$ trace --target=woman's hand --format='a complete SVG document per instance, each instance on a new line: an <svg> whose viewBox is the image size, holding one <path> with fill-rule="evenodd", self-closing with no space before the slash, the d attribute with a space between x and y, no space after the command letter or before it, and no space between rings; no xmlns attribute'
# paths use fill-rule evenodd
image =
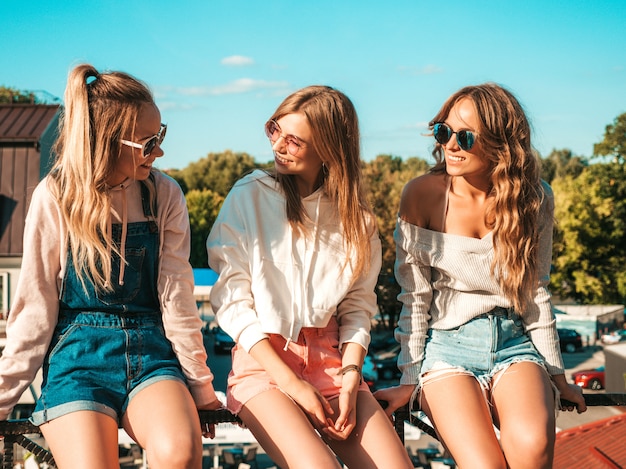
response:
<svg viewBox="0 0 626 469"><path fill-rule="evenodd" d="M212 439L215 438L215 424L210 424L208 423L203 425L202 432L203 437ZM198 407L198 410L216 410L224 408L222 404L217 398L207 404Z"/></svg>
<svg viewBox="0 0 626 469"><path fill-rule="evenodd" d="M552 379L560 393L561 400L567 401L574 405L567 405L562 407L562 410L573 411L575 407L578 413L586 412L587 408L581 388L574 384L568 384L564 374L552 376Z"/></svg>
<svg viewBox="0 0 626 469"><path fill-rule="evenodd" d="M416 385L400 385L398 386L377 390L373 395L379 401L383 401L387 403L387 407L384 407L385 412L390 419L395 411L395 410L409 402L410 399L415 389Z"/></svg>
<svg viewBox="0 0 626 469"><path fill-rule="evenodd" d="M323 430L334 425L330 417L334 412L330 404L315 387L309 383L294 376L290 381L280 388L295 401L305 412L312 422L319 430Z"/></svg>
<svg viewBox="0 0 626 469"><path fill-rule="evenodd" d="M294 400L305 412L310 419L313 425L320 430L332 424L332 420L328 417L334 413L332 408L329 403L314 386L301 379L289 368L273 348L268 339L262 339L250 348L249 353L273 378L280 389Z"/></svg>
<svg viewBox="0 0 626 469"><path fill-rule="evenodd" d="M326 427L325 433L327 437L338 440L346 440L356 425L356 409L358 392L361 381L361 375L357 372L349 372L343 375L342 388L338 400L339 410L339 414L333 426Z"/></svg>

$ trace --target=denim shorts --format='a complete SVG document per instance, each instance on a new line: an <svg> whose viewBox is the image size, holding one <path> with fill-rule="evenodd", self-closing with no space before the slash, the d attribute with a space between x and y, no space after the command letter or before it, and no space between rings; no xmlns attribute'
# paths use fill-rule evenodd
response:
<svg viewBox="0 0 626 469"><path fill-rule="evenodd" d="M484 390L494 388L493 378L497 373L518 362L533 362L545 369L545 363L526 333L522 320L516 312L503 308L496 308L491 311L475 318L457 328L449 330L430 329L426 341L424 358L421 369L419 387L425 385L429 380L438 378L450 372L467 374L475 377Z"/></svg>
<svg viewBox="0 0 626 469"><path fill-rule="evenodd" d="M342 384L342 357L339 351L339 329L337 321L334 316L325 328L316 328L312 327L302 328L297 341L288 341L279 334L269 334L269 342L280 357L296 374L299 378L311 384L326 398L330 400L339 396ZM232 349L232 369L228 378L227 401L227 407L231 412L238 414L245 403L253 397L265 391L280 388L266 370L238 344ZM358 390L370 392L368 385L363 380Z"/></svg>
<svg viewBox="0 0 626 469"><path fill-rule="evenodd" d="M160 313L152 313L122 316L117 314L84 312L62 314L55 329L49 351L44 363L42 391L30 420L37 426L71 412L86 410L101 412L119 421L126 410L130 399L141 390L157 381L169 379L186 383L181 367L169 341L165 336Z"/></svg>

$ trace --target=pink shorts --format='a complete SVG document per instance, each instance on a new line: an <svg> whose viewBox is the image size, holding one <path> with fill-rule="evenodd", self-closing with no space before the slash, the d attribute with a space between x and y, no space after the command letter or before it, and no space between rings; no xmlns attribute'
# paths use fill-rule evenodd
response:
<svg viewBox="0 0 626 469"><path fill-rule="evenodd" d="M284 349L287 340L278 334L269 334L269 342L286 364L302 379L308 382L318 389L323 396L329 400L338 397L341 389L342 379L340 372L342 368L342 360L339 350L339 333L336 318L333 317L325 328L303 328L300 333L297 342L290 342L286 351ZM228 377L227 400L227 407L231 412L238 414L245 403L254 396L266 391L279 388L270 375L241 346L237 345L232 349L232 369ZM364 381L358 390L370 392L368 385Z"/></svg>

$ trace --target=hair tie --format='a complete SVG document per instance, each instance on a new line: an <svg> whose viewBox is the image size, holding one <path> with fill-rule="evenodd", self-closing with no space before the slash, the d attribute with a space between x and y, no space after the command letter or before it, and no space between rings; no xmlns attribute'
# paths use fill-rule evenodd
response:
<svg viewBox="0 0 626 469"><path fill-rule="evenodd" d="M88 71L85 78L87 86L88 85L90 85L99 78L100 74L98 72L94 71Z"/></svg>

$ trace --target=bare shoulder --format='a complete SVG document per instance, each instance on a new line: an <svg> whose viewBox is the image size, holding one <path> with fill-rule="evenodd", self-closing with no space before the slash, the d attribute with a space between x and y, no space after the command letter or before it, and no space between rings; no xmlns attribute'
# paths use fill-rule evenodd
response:
<svg viewBox="0 0 626 469"><path fill-rule="evenodd" d="M437 226L444 211L445 198L447 187L447 175L444 173L427 173L409 181L404 187L400 204L399 214L401 218L410 223L425 228L439 230Z"/></svg>

